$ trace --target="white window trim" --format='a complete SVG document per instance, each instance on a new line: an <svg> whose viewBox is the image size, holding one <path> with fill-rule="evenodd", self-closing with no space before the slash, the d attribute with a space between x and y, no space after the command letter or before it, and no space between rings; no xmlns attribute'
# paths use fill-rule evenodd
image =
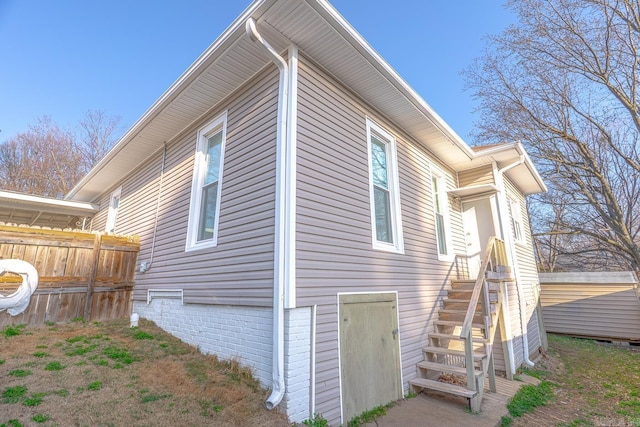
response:
<svg viewBox="0 0 640 427"><path fill-rule="evenodd" d="M454 259L450 221L450 215L449 200L447 190L446 176L444 172L435 166L431 166L431 178L429 186L432 192L434 226L434 228L438 260L443 261L451 261ZM433 192L433 180L434 178L438 180L439 194L439 203L443 210L442 215L443 215L446 250L446 254L441 254L438 236L437 221L437 216L435 199L436 195Z"/></svg>
<svg viewBox="0 0 640 427"><path fill-rule="evenodd" d="M524 232L523 217L522 218L521 204L519 200L511 196L507 196L507 198L509 205L510 221L511 229L515 243L519 245L525 246L526 244ZM519 229L519 233L516 233L516 221Z"/></svg>
<svg viewBox="0 0 640 427"><path fill-rule="evenodd" d="M223 171L226 142L226 135L227 113L226 111L198 130L197 135L193 177L192 183L189 215L185 251L195 250L213 247L217 246L218 233L222 184L223 184ZM208 137L222 130L222 137L220 159L216 209L215 216L213 238L198 242L198 235L202 198L202 187L205 179L207 162L205 154Z"/></svg>
<svg viewBox="0 0 640 427"><path fill-rule="evenodd" d="M108 213L105 227L105 231L109 233L115 233L115 229L119 207L121 202L122 187L119 187L111 193L109 201ZM113 202L116 197L118 200L118 207L114 208L113 206Z"/></svg>
<svg viewBox="0 0 640 427"><path fill-rule="evenodd" d="M404 244L402 228L402 219L400 201L396 140L392 135L374 122L374 121L366 117L366 127L369 180L370 208L372 240L372 249L404 254ZM374 133L388 144L387 174L388 186L390 193L390 203L391 227L393 235L393 243L379 241L377 238L376 227L375 204L372 160L371 137Z"/></svg>

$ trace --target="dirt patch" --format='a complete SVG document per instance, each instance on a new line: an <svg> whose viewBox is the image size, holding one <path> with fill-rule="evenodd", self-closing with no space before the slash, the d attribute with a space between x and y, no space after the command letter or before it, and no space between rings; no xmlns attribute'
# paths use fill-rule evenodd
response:
<svg viewBox="0 0 640 427"><path fill-rule="evenodd" d="M269 391L261 389L249 370L232 361L222 361L211 355L204 355L161 330L150 322L141 321L138 329L130 329L126 320L95 324L78 322L62 325L23 328L18 336L0 336L0 425L16 419L24 426L178 426L216 425L221 426L256 425L267 426L288 426L286 417L276 411L267 411L263 405Z"/></svg>

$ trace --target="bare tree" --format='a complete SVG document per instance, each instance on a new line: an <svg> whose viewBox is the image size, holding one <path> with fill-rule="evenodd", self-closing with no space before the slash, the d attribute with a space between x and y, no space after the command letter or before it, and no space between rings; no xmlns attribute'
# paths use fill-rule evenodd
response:
<svg viewBox="0 0 640 427"><path fill-rule="evenodd" d="M539 230L556 237L545 241L558 255L593 262L591 269L603 264L640 271L640 146L640 98L639 87L640 3L635 0L512 0L507 5L519 18L518 24L491 38L485 56L466 71L468 84L480 101L482 116L476 136L483 142L502 140L522 140L536 160L550 189L550 196L540 200L548 207L537 212L551 215L546 229ZM539 227L545 221L533 221Z"/></svg>
<svg viewBox="0 0 640 427"><path fill-rule="evenodd" d="M15 136L0 146L0 187L9 190L54 197L62 197L82 177L82 172L77 166L81 159L81 155L75 143L72 132L63 130L56 124L52 122L50 117L46 116L38 119L36 124L30 126L28 130Z"/></svg>
<svg viewBox="0 0 640 427"><path fill-rule="evenodd" d="M62 129L47 116L38 118L34 125L29 126L28 130L15 136L0 144L0 189L59 198L63 197L106 153L111 147L115 140L113 133L118 128L119 118L111 118L99 111L88 111L80 122L80 131L78 135L68 130Z"/></svg>
<svg viewBox="0 0 640 427"><path fill-rule="evenodd" d="M82 168L85 173L89 171L98 161L102 159L105 155L115 143L121 118L118 116L107 116L102 110L89 110L79 122L81 146L83 155Z"/></svg>

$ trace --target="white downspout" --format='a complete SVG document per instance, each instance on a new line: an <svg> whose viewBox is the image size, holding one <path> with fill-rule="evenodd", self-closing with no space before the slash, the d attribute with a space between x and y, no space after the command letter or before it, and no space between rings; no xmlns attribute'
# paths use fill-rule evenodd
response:
<svg viewBox="0 0 640 427"><path fill-rule="evenodd" d="M249 38L262 48L269 58L278 68L280 73L278 99L276 147L276 184L274 270L273 325L272 392L265 402L266 407L270 410L276 407L282 400L285 392L284 369L284 302L285 280L285 235L286 231L285 222L286 201L285 197L286 181L284 176L286 161L288 103L289 71L287 63L258 32L253 18L249 18L246 23L246 31Z"/></svg>
<svg viewBox="0 0 640 427"><path fill-rule="evenodd" d="M526 301L524 301L524 294L522 289L520 275L516 253L515 244L513 240L513 232L506 233L509 237L509 241L510 251L512 255L512 262L514 266L516 281L516 287L518 295L518 300L520 316L523 344L523 359L526 364L531 367L536 366L529 358L528 331L528 327L526 317ZM525 158L522 154L519 159L519 160L498 170L504 191L503 200L505 207L507 202L506 197L506 190L503 178L504 173L511 169L524 163ZM504 211L506 212L510 212L510 206Z"/></svg>

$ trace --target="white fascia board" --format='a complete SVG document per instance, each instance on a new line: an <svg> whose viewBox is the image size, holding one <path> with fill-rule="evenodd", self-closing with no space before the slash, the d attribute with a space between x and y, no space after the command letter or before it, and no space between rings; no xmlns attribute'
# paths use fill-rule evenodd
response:
<svg viewBox="0 0 640 427"><path fill-rule="evenodd" d="M393 86L429 120L454 146L462 151L471 161L476 155L470 147L427 103L423 98L404 81L400 76L340 14L334 7L325 0L306 0L307 3L349 43L373 65L389 82Z"/></svg>
<svg viewBox="0 0 640 427"><path fill-rule="evenodd" d="M269 7L276 0L256 0L251 4L245 10L187 69L147 110L129 129L110 150L70 191L64 199L72 199L91 179L94 175L108 164L125 146L134 141L135 137L181 93L185 90L206 67L209 59L221 50L225 50L237 40L245 35L244 27L246 20L264 6Z"/></svg>

